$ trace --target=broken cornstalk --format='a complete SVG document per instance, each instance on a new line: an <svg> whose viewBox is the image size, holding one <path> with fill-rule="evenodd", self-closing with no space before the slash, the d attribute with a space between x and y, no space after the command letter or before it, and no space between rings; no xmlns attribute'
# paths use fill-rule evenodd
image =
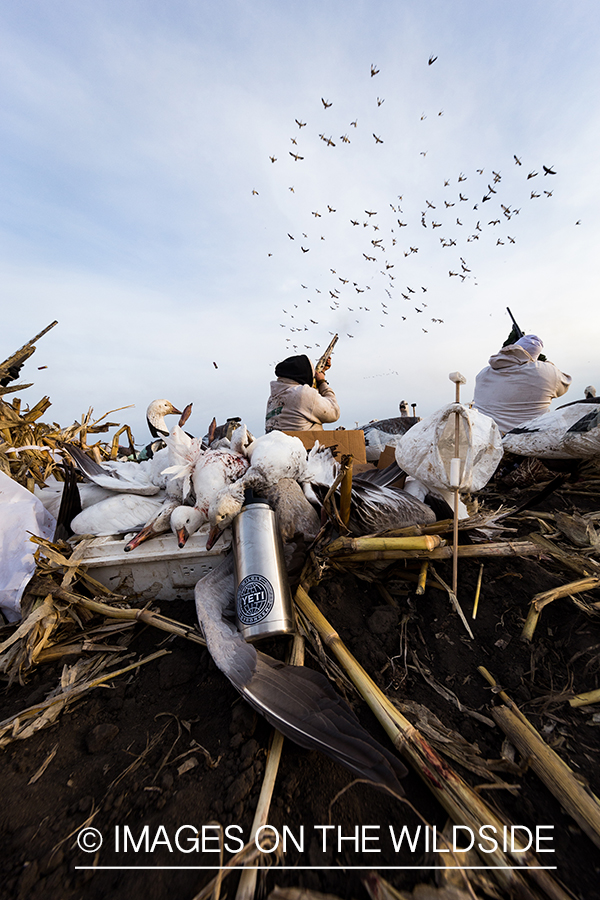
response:
<svg viewBox="0 0 600 900"><path fill-rule="evenodd" d="M549 590L535 595L532 599L530 607L521 635L522 640L527 641L531 641L542 610L545 606L557 599L586 591L591 590L600 586L600 578L594 577L588 577Z"/></svg>
<svg viewBox="0 0 600 900"><path fill-rule="evenodd" d="M340 637L309 597L301 584L295 594L295 602L316 628L322 640L342 665L388 735L394 745L419 774L456 824L466 825L476 831L485 825L494 827L501 834L505 823L436 752L420 733L399 711L390 700L372 680L343 643ZM505 890L518 896L531 898L535 896L521 874L515 869L513 865L537 867L528 869L530 875L552 900L568 900L568 895L547 872L540 868L531 851L515 850L506 854L499 848L488 855L489 872L494 875Z"/></svg>
<svg viewBox="0 0 600 900"><path fill-rule="evenodd" d="M493 718L522 756L570 815L600 849L600 800L578 781L570 767L549 747L534 727L505 692L501 690L500 697L505 705L492 708L491 713ZM479 671L494 688L497 683L484 667L478 667Z"/></svg>

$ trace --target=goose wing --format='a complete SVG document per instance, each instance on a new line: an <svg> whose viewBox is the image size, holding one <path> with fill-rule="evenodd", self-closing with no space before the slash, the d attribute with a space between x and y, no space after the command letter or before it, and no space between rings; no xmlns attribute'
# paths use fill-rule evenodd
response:
<svg viewBox="0 0 600 900"><path fill-rule="evenodd" d="M319 750L344 765L354 773L378 785L387 787L399 794L404 793L398 781L407 772L402 763L369 735L362 727L351 709L334 690L322 674L300 667L288 666L258 651L244 640L235 627L223 619L222 613L234 597L233 563L231 556L221 565L198 582L195 591L197 613L205 635L209 651L215 663L249 704L285 735L303 747Z"/></svg>
<svg viewBox="0 0 600 900"><path fill-rule="evenodd" d="M127 532L136 530L140 528L162 508L164 497L151 497L127 493L116 493L110 497L86 508L71 521L71 528L74 533L81 534L107 535Z"/></svg>
<svg viewBox="0 0 600 900"><path fill-rule="evenodd" d="M92 459L78 446L68 443L62 443L58 445L62 451L66 451L85 477L97 485L118 492L130 492L147 496L157 494L160 488L151 479L149 472L144 463L126 462L110 462L100 465Z"/></svg>

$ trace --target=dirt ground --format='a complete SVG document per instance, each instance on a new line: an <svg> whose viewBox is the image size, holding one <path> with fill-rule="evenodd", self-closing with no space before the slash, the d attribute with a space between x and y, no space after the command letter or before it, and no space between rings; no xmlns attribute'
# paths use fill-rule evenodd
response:
<svg viewBox="0 0 600 900"><path fill-rule="evenodd" d="M0 751L2 785L0 891L5 900L68 900L109 897L113 900L191 900L216 872L209 870L220 863L214 829L204 828L205 849L194 847L195 830L216 822L228 828L230 849L239 850L238 836L248 839L272 729L245 704L214 665L206 649L139 624L128 648L138 658L163 648L170 653L86 694L51 727ZM403 703L421 704L469 744L482 762L502 759L504 735L491 721L489 710L498 699L476 669L483 664L555 750L596 794L600 794L600 705L571 709L562 692L594 690L600 686L600 620L584 613L567 597L545 607L531 645L519 638L532 595L573 579L548 558L486 559L477 619L470 619L480 560L461 559L458 594L476 636L471 640L444 591L430 585L423 596L415 595L415 584L402 580L404 564L394 563L380 579L398 605L389 605L377 585L331 569L311 595L362 665L389 696ZM405 824L412 834L424 820L442 830L448 816L413 771L402 781L410 807L362 783L337 796L354 776L316 751L303 750L286 740L268 822L288 837L284 868L260 872L259 883L263 894L278 886L294 886L365 900L364 876L373 868L403 891L434 880L439 859L420 842L413 853L406 843L395 853L389 826L398 833ZM515 789L489 789L490 779L448 760L472 787L483 785L482 796L510 822L531 829L549 825L553 853L539 854L540 865L557 866L551 874L581 900L600 898L600 852L563 809L519 754L496 775ZM3 688L4 718L42 699L58 683L62 663L39 666L25 684ZM562 491L540 506L540 510L593 510L600 497ZM366 729L389 747L389 741L362 699L339 683ZM188 624L196 620L191 600L160 604L163 613ZM82 852L76 836L90 825L101 833L104 842L98 852ZM374 826L358 834L372 838L364 850L354 844L356 826ZM235 896L236 873L223 882L222 895ZM451 583L451 562L436 563L438 574ZM536 523L522 521L519 536L538 530ZM34 784L29 782L54 750L55 754ZM418 725L418 709L408 706L404 714ZM306 664L319 667L309 644ZM264 648L275 655L286 649L281 644ZM593 603L600 599L597 590L585 595ZM462 712L447 691L460 700Z"/></svg>

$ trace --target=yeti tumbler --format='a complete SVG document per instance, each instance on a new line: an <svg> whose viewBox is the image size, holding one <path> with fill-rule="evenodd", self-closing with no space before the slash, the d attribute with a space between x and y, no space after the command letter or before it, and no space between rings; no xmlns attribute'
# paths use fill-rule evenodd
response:
<svg viewBox="0 0 600 900"><path fill-rule="evenodd" d="M266 499L246 495L243 507L232 523L232 541L235 571L236 601L236 615L239 627L246 641L254 641L264 637L294 633L294 621L291 596L283 552L283 547L275 512Z"/></svg>

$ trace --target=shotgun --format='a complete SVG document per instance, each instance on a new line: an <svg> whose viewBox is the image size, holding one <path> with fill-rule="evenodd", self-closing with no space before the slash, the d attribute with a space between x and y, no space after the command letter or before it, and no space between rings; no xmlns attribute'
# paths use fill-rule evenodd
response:
<svg viewBox="0 0 600 900"><path fill-rule="evenodd" d="M324 371L327 362L338 340L338 334L336 333L333 337L331 341L325 351L321 356L315 365L315 373ZM313 382L313 387L316 387L316 379Z"/></svg>
<svg viewBox="0 0 600 900"><path fill-rule="evenodd" d="M512 321L515 330L517 334L517 339L524 337L524 332L520 328L517 323L509 307L506 307L508 313Z"/></svg>

